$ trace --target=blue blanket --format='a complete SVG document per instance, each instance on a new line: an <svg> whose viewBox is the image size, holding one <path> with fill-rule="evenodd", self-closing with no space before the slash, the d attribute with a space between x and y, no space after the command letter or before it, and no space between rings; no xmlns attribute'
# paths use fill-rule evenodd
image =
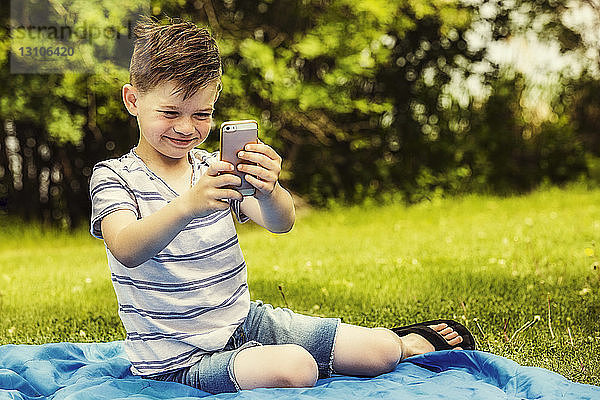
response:
<svg viewBox="0 0 600 400"><path fill-rule="evenodd" d="M484 352L454 351L436 352L414 357L400 364L393 372L374 378L361 378L341 376L320 380L314 388L300 389L258 389L232 394L222 394L211 397L218 399L308 399L324 398L347 399L353 398L432 399L600 399L600 387L574 383L557 374L545 369L521 366L510 360ZM207 393L178 383L153 381L134 376L129 371L130 365L123 352L123 341L105 343L54 343L42 345L0 345L0 399L187 399L211 396Z"/></svg>

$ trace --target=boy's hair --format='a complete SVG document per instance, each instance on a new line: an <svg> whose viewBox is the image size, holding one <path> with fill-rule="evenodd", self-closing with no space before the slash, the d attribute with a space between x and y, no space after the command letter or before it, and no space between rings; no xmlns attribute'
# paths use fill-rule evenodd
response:
<svg viewBox="0 0 600 400"><path fill-rule="evenodd" d="M176 92L182 91L185 99L192 95L199 89L213 82L219 83L222 72L221 61L218 48L216 42L207 29L200 28L191 22L171 19L169 25L162 25L152 18L144 16L137 23L134 29L135 43L130 65L130 83L143 93L147 92L157 86L168 81L174 82L176 86Z"/></svg>

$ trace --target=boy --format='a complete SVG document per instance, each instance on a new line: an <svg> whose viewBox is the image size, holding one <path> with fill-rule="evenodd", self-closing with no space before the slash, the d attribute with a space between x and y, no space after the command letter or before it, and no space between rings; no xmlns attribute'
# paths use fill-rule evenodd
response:
<svg viewBox="0 0 600 400"><path fill-rule="evenodd" d="M287 233L294 225L295 213L291 195L278 181L282 160L275 150L262 142L245 146L239 157L249 163L237 167L256 189L255 196L243 197L238 191L224 186L241 184L240 178L230 173L235 166L219 160L218 154L196 149L209 135L214 107L220 89L221 63L216 43L207 31L187 22L161 26L146 18L135 26L136 41L130 67L130 82L122 88L123 101L130 114L136 117L140 132L139 144L123 157L97 163L89 185L92 203L91 233L104 240L121 319L127 332L125 347L134 374L148 378L181 382L212 393L229 392L260 387L308 387L314 385L318 377L327 377L333 372L354 375L373 376L393 370L399 362L407 357L441 348L459 348L472 339L450 321L434 321L428 328L421 324L392 332L383 328L367 328L342 324L339 319L310 317L250 300L245 263L237 239L232 213L241 222L250 219L274 233Z"/></svg>

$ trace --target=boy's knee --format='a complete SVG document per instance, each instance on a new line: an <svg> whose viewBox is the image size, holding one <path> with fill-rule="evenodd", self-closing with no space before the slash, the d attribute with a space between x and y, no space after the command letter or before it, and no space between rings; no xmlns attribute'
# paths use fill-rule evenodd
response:
<svg viewBox="0 0 600 400"><path fill-rule="evenodd" d="M280 365L278 377L281 381L282 386L289 387L310 387L314 386L318 378L318 367L316 362L312 355L305 349L297 345L289 344L285 345L284 355Z"/></svg>
<svg viewBox="0 0 600 400"><path fill-rule="evenodd" d="M300 346L290 344L280 345L257 346L242 350L235 359L233 367L234 376L241 389L252 389L262 387L313 387L318 379L318 369L316 361L309 352Z"/></svg>
<svg viewBox="0 0 600 400"><path fill-rule="evenodd" d="M401 360L402 356L402 351L400 342L394 333L384 328L374 328L373 331L374 336L372 356L374 357L374 363L379 371L379 374L393 371Z"/></svg>

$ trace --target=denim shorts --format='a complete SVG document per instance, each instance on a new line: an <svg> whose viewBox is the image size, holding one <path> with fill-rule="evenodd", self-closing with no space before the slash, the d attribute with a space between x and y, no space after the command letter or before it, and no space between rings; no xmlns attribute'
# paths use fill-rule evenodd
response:
<svg viewBox="0 0 600 400"><path fill-rule="evenodd" d="M245 348L263 345L294 344L302 346L313 356L317 364L319 372L319 379L329 377L333 371L333 352L337 332L340 322L340 318L325 318L315 317L298 314L286 308L275 308L260 301L252 301L248 316L231 337L223 350L203 355L196 364L170 372L158 375L146 376L148 378L163 381L173 381L185 384L213 394L239 391L240 389L233 372L233 365L236 355Z"/></svg>

